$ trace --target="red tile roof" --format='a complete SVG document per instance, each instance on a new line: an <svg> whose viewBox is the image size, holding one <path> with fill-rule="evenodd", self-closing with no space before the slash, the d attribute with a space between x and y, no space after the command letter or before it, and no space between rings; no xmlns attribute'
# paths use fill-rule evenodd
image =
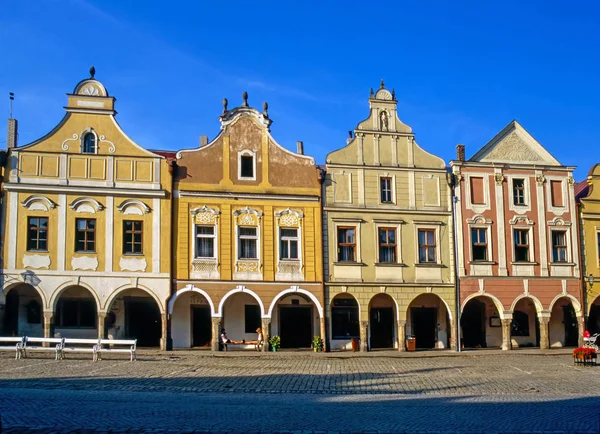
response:
<svg viewBox="0 0 600 434"><path fill-rule="evenodd" d="M585 198L588 195L589 187L587 180L585 180L575 184L574 189L575 196L577 203L579 203L581 198Z"/></svg>

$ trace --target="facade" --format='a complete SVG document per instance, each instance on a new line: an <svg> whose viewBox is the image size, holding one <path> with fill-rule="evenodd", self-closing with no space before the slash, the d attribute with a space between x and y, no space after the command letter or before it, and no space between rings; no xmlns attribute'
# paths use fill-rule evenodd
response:
<svg viewBox="0 0 600 434"><path fill-rule="evenodd" d="M297 153L290 152L279 145L270 134L271 121L265 104L262 112L248 106L246 92L241 106L229 110L226 99L220 119L221 131L210 143L203 137L200 148L178 152L174 199L175 290L168 307L171 318L171 335L174 347L212 347L213 351L219 348L221 329L226 329L229 340L250 341L257 339L256 328L262 328L265 340L271 335L280 335L282 348L309 348L314 336L324 336L321 209L321 173L312 157L305 156L300 141Z"/></svg>
<svg viewBox="0 0 600 434"><path fill-rule="evenodd" d="M114 99L94 76L95 72L92 67L90 77L79 82L68 96L65 116L55 128L37 141L17 148L10 140L3 184L3 206L2 285L0 323L3 335L60 336L92 338L110 336L115 338L136 337L140 346L166 346L166 304L171 291L170 278L171 175L166 159L142 148L125 134L115 119Z"/></svg>
<svg viewBox="0 0 600 434"><path fill-rule="evenodd" d="M581 238L581 258L584 266L582 288L584 297L583 301L587 318L586 328L591 334L600 333L600 165L596 164L590 169L587 179L576 185L576 194L579 204L579 223Z"/></svg>
<svg viewBox="0 0 600 434"><path fill-rule="evenodd" d="M372 89L369 101L370 110L368 118L357 125L346 146L329 154L326 160L327 173L324 188L325 303L331 349L350 348L352 338L360 338L360 349L393 348L404 351L406 337L415 336L417 348L454 348L455 297L451 207L451 190L447 182L447 171L443 160L426 152L416 144L412 129L398 119L395 93L385 89L383 82L375 94Z"/></svg>
<svg viewBox="0 0 600 434"><path fill-rule="evenodd" d="M583 331L578 229L572 173L575 168L563 166L547 151L517 122L513 121L467 161L464 157L464 146L459 144L457 160L451 162L455 183L458 258L457 263L460 282L462 346L467 347L501 347L505 350L525 346L538 346L542 348L577 345Z"/></svg>

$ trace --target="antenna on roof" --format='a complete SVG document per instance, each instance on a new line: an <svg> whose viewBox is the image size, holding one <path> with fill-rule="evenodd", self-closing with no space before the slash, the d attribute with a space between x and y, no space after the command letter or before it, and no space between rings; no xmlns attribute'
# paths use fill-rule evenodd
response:
<svg viewBox="0 0 600 434"><path fill-rule="evenodd" d="M14 98L14 94L13 92L9 92L9 101L10 99L9 106L9 118L12 118L12 111Z"/></svg>

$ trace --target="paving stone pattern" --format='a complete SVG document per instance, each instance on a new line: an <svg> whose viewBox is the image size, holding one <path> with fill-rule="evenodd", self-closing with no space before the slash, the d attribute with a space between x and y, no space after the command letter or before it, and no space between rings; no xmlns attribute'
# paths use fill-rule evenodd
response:
<svg viewBox="0 0 600 434"><path fill-rule="evenodd" d="M233 353L213 355L207 352L146 352L134 363L115 357L95 363L87 359L69 359L57 362L42 355L16 362L6 353L0 355L0 399L4 432L222 432L489 432L565 432L600 433L600 367L574 366L568 353L559 355L487 353L449 357L339 356L335 354L283 353L250 357Z"/></svg>

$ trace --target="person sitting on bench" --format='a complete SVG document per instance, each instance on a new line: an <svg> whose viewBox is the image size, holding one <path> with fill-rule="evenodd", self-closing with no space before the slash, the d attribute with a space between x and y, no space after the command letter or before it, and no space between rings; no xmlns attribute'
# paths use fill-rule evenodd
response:
<svg viewBox="0 0 600 434"><path fill-rule="evenodd" d="M237 345L246 343L243 340L242 342L231 340L227 337L226 330L224 329L222 329L221 338L223 345L232 344Z"/></svg>
<svg viewBox="0 0 600 434"><path fill-rule="evenodd" d="M257 350L260 351L260 347L263 343L263 336L261 328L257 328L256 331L257 335L258 333L257 340L255 341L249 341L245 343L252 345L255 345Z"/></svg>

